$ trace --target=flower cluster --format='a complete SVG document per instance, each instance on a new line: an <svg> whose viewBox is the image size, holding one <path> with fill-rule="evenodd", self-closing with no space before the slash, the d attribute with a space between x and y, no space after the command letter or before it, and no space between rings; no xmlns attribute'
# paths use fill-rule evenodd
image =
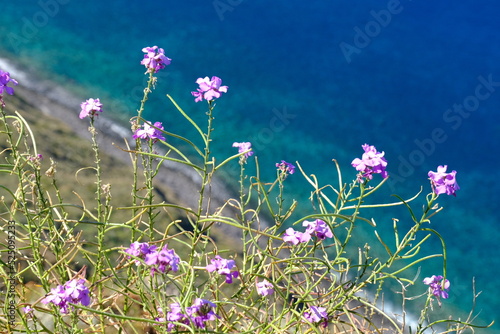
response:
<svg viewBox="0 0 500 334"><path fill-rule="evenodd" d="M281 163L276 163L276 166L279 171L281 171L281 173L285 175L290 174L294 174L295 170L295 166L294 165L283 160L282 159Z"/></svg>
<svg viewBox="0 0 500 334"><path fill-rule="evenodd" d="M148 265L153 266L151 270L151 274L158 272L165 273L171 270L175 272L178 271L178 266L180 262L180 259L173 249L168 249L167 244L159 251L154 251L146 255L144 262Z"/></svg>
<svg viewBox="0 0 500 334"><path fill-rule="evenodd" d="M95 99L91 98L81 103L81 111L78 118L82 119L88 116L92 118L95 115L97 115L97 112L102 112L102 104L99 99L99 98Z"/></svg>
<svg viewBox="0 0 500 334"><path fill-rule="evenodd" d="M260 282L256 282L256 286L257 292L259 295L264 296L270 295L274 293L274 286L270 282L265 279L264 280Z"/></svg>
<svg viewBox="0 0 500 334"><path fill-rule="evenodd" d="M168 332L179 330L185 330L185 328L180 327L178 324L190 325L192 323L196 329L197 328L205 329L207 321L212 321L219 317L213 310L216 306L215 304L207 300L197 298L192 306L186 308L186 312L184 313L179 303L173 303L169 305L170 310L165 317L164 311L160 308L158 308L159 316L155 318L156 321L161 322L168 322L167 329Z"/></svg>
<svg viewBox="0 0 500 334"><path fill-rule="evenodd" d="M431 181L432 187L436 195L443 194L452 195L456 196L456 191L460 189L457 183L456 178L456 171L454 170L450 173L446 173L447 165L442 166L438 166L437 172L429 171L428 175Z"/></svg>
<svg viewBox="0 0 500 334"><path fill-rule="evenodd" d="M303 317L309 322L313 324L318 326L319 325L325 328L328 326L328 322L330 319L324 307L311 306L308 311L304 312Z"/></svg>
<svg viewBox="0 0 500 334"><path fill-rule="evenodd" d="M143 61L142 59L141 64L145 65L146 69L147 69L146 73L157 73L161 69L165 68L165 66L171 64L171 59L164 55L164 49L155 46L151 47L146 47L141 50L145 53Z"/></svg>
<svg viewBox="0 0 500 334"><path fill-rule="evenodd" d="M209 272L217 271L218 274L226 276L226 283L230 284L233 282L233 278L237 278L240 272L236 271L231 272L231 269L236 266L234 260L230 260L224 259L217 254L214 259L211 259L211 264L207 265L205 269Z"/></svg>
<svg viewBox="0 0 500 334"><path fill-rule="evenodd" d="M239 142L234 142L232 146L233 147L237 147L238 149L238 153L242 153L246 152L243 156L245 159L253 155L254 153L252 150L250 142L245 142L237 143Z"/></svg>
<svg viewBox="0 0 500 334"><path fill-rule="evenodd" d="M327 238L332 238L333 234L330 228L323 220L317 219L314 221L304 221L302 226L307 227L305 234L306 233L316 236L317 238L321 240L325 240Z"/></svg>
<svg viewBox="0 0 500 334"><path fill-rule="evenodd" d="M167 326L167 331L170 332L178 329L176 323L181 323L186 325L190 325L190 319L183 313L179 303L171 303L170 306L170 310L165 317L163 309L159 307L158 310L159 316L154 319L159 322L169 322Z"/></svg>
<svg viewBox="0 0 500 334"><path fill-rule="evenodd" d="M148 243L144 242L145 243L140 243L136 241L131 244L129 248L125 250L125 254L126 253L132 256L143 259L149 254L155 251L156 251L157 247L156 245L149 245ZM140 261L136 259L136 264L140 266Z"/></svg>
<svg viewBox="0 0 500 334"><path fill-rule="evenodd" d="M165 140L165 138L162 134L161 130L165 130L164 129L161 122L155 122L152 127L148 122L144 123L143 128L138 128L135 132L133 136L134 139L150 139L154 141L155 142L159 140Z"/></svg>
<svg viewBox="0 0 500 334"><path fill-rule="evenodd" d="M362 156L362 159L357 158L352 161L351 165L356 168L356 170L360 172L358 176L358 181L362 182L364 178L370 180L372 179L374 173L379 173L384 178L389 177L386 171L387 161L384 157L384 152L377 152L376 147L365 144L361 146L365 152Z"/></svg>
<svg viewBox="0 0 500 334"><path fill-rule="evenodd" d="M173 322L181 323L186 325L190 325L190 320L187 315L184 314L179 303L173 303L171 304L170 305L170 310L167 314L167 318L165 319L170 322L169 323L167 328L168 332L175 330L177 326Z"/></svg>
<svg viewBox="0 0 500 334"><path fill-rule="evenodd" d="M447 299L449 296L448 292L449 290L450 284L449 280L446 279L445 280L443 276L439 275L433 275L432 277L428 277L423 280L423 284L429 285L429 289L430 289L433 295L439 298Z"/></svg>
<svg viewBox="0 0 500 334"><path fill-rule="evenodd" d="M41 163L43 159L43 158L42 154L38 154L35 156L31 156L33 155L28 156L28 161L30 161L33 165L35 168L39 169L41 167Z"/></svg>
<svg viewBox="0 0 500 334"><path fill-rule="evenodd" d="M290 244L296 245L300 243L306 243L310 240L311 236L309 233L305 233L297 231L296 231L292 228L288 228L285 232L285 233L283 237L283 241L286 242Z"/></svg>
<svg viewBox="0 0 500 334"><path fill-rule="evenodd" d="M10 73L0 70L0 96L2 95L4 91L8 93L9 95L13 95L14 94L14 90L13 88L8 86L9 83L12 83L14 85L18 85L18 82L10 77Z"/></svg>
<svg viewBox="0 0 500 334"><path fill-rule="evenodd" d="M332 238L333 234L329 226L322 220L318 219L314 221L304 221L302 226L306 227L306 231L304 232L295 231L293 228L288 228L285 232L283 237L283 241L291 244L296 245L300 243L307 243L313 235L319 240L324 240L327 238Z"/></svg>
<svg viewBox="0 0 500 334"><path fill-rule="evenodd" d="M221 93L227 93L228 86L221 86L222 81L219 77L213 76L210 80L208 77L202 78L198 78L196 82L199 86L197 90L190 93L195 97L195 103L203 100L211 101L221 96Z"/></svg>
<svg viewBox="0 0 500 334"><path fill-rule="evenodd" d="M216 306L215 304L207 300L203 299L197 298L192 306L187 308L186 311L187 314L193 323L194 323L195 327L205 329L205 323L208 321L212 321L219 317L213 310Z"/></svg>
<svg viewBox="0 0 500 334"><path fill-rule="evenodd" d="M74 279L67 282L63 285L59 285L55 288L51 289L51 291L42 301L43 305L44 304L52 303L60 308L61 313L66 314L69 310L69 303L77 304L80 303L85 306L88 306L90 303L90 294L89 290L85 285L85 279Z"/></svg>
<svg viewBox="0 0 500 334"><path fill-rule="evenodd" d="M180 262L180 259L173 249L169 249L166 244L162 249L158 251L155 245L150 245L146 243L133 242L129 248L124 251L128 254L140 258L144 260L145 264L152 266L151 271L151 275L153 275L157 272L166 273L171 270L175 272L178 271L178 266ZM140 262L136 260L136 264L140 264Z"/></svg>

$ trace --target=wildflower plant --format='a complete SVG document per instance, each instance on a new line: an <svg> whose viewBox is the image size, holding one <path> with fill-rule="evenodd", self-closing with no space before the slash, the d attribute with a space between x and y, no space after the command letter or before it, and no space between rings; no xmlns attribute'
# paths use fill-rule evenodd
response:
<svg viewBox="0 0 500 334"><path fill-rule="evenodd" d="M322 184L297 162L293 164L282 160L274 165L260 166L250 142L234 142L238 152L221 161L216 160L211 148L212 132L217 130L213 115L217 100L229 91L217 76L196 79L199 88L191 93L196 102L206 101L207 122L204 127L196 122L167 94L173 106L196 131L199 138L185 138L174 126L145 120L142 115L149 95L153 93L157 79L154 75L172 62L162 49L156 46L143 49L148 83L132 125L130 138L135 139L135 146L120 147L131 156L133 175L131 181L131 197L129 203L115 203L103 176L95 123L106 104L98 99L89 99L81 104L80 118L89 120L94 162L90 168L96 180L91 202L72 203L64 200L58 185L54 166L46 176L42 171L43 164L31 127L18 112L10 116L1 106L1 135L8 148L2 151L1 173L17 181L16 188L2 187L1 232L5 233L14 221L16 228L15 243L23 247L2 249L2 264L8 264L7 255L22 259L17 267L1 266L0 273L10 299L2 299L1 331L17 333L367 333L375 332L424 333L430 330L460 331L482 327L472 322L475 314L464 320L451 317L440 318L434 314L433 300L443 305L454 291L447 275L445 242L436 229L430 227L431 218L443 209L436 204L440 195L454 195L459 188L456 182L456 172L446 173L446 165L428 174L431 182L422 212L413 202L421 193L406 199L401 198L378 204L365 204L365 200L383 186L389 175L386 169L390 162L373 146L364 143L362 158L353 159L352 165L359 174L355 180L345 182L339 164L334 161L338 186ZM156 178L165 160L193 171L198 189L195 207L155 197ZM211 200L211 186L226 165L240 163L239 195L215 206ZM408 215L400 218L411 222L411 227L404 231L394 222L394 240L384 240L376 231L377 209L385 211L397 206L407 207ZM310 186L312 204L299 219L293 218L298 204L284 195L288 177L303 177ZM366 241L365 247L356 251L351 247L354 228L367 223L374 228L376 238ZM442 259L442 272L422 280L416 276L417 267L424 268L429 259ZM402 297L400 311L386 310L379 304L383 294ZM15 91L8 84L18 84L7 72L0 71L0 98ZM431 237L439 238L443 248L430 255L419 255ZM419 300L421 307L418 322L409 322L405 307ZM264 179L259 172L263 168L277 171L275 180ZM399 294L387 288L393 281L404 287ZM246 175L245 164L255 164L256 175ZM419 292L414 296L405 295L410 285ZM35 281L35 289L25 281L26 276ZM184 143L182 151L170 138ZM127 213L127 219L116 219L118 213ZM194 103L189 109L204 110ZM181 211L181 218L172 215Z"/></svg>

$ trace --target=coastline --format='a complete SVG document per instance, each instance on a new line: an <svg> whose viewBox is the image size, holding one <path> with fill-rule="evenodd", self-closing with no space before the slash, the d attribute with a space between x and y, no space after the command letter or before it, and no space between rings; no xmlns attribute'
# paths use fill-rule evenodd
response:
<svg viewBox="0 0 500 334"><path fill-rule="evenodd" d="M15 86L15 94L19 96L32 106L40 111L45 115L59 119L73 131L77 137L90 141L91 136L88 130L88 121L79 119L80 103L90 97L77 96L50 80L39 78L33 74L29 74L21 69L12 61L0 56L0 69L9 72L14 79L18 81L19 85ZM154 181L169 190L175 197L175 204L184 206L188 208L197 208L201 178L192 168L165 159ZM100 149L105 153L131 166L130 154L122 150L128 146L135 147L135 142L132 138L132 131L105 115L100 115L94 124L98 131L98 140ZM227 187L221 179L213 178L209 188L210 194L209 212L215 212L224 205L230 199L235 197L236 193ZM234 238L241 238L241 230L231 226L223 226L224 235ZM226 206L224 210L231 210L231 206ZM268 227L270 223L260 222ZM235 210L229 214L237 214Z"/></svg>

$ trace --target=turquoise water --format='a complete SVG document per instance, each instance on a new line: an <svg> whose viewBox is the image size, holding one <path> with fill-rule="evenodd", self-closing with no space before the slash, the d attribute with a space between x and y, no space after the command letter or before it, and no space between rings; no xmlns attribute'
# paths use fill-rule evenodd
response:
<svg viewBox="0 0 500 334"><path fill-rule="evenodd" d="M237 141L252 141L266 176L272 177L277 160L298 161L310 173L316 173L323 183L335 182L336 176L331 158L337 159L348 177L354 176L349 163L362 153L361 145L366 142L386 152L391 181L380 198L395 193L409 197L422 187L428 192L427 172L443 164L458 172L459 192L456 198L439 198L445 209L431 225L444 236L448 249L448 277L453 284L449 303L466 309L470 306L472 277L476 278L476 288L483 291L477 306L486 320L496 319L500 305L498 300L500 257L496 244L500 233L500 215L497 209L500 174L495 167L499 165L500 43L498 12L500 5L492 1L390 1L360 1L353 4L338 0L317 2L248 0L135 2L131 1L50 1L1 3L0 8L0 55L13 58L31 70L63 84L84 98L100 97L110 112L125 123L137 108L143 85L142 47L157 45L163 48L173 64L158 75L160 81L144 116L190 136L195 134L177 115L164 96L168 92L189 112L204 119L204 105L194 103L190 91L195 90L197 77L218 75L230 91L218 101L214 150L220 159L235 152L230 143ZM307 185L296 176L287 180L301 202L300 209L307 209ZM392 233L392 210L379 220L379 229L388 224L386 235ZM421 268L422 277L439 274L439 262ZM438 239L431 246L439 247Z"/></svg>

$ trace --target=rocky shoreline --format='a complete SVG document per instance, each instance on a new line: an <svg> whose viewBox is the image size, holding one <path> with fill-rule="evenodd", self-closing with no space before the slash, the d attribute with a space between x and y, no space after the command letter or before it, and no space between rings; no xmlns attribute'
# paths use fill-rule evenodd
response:
<svg viewBox="0 0 500 334"><path fill-rule="evenodd" d="M46 115L57 119L63 122L73 131L76 136L89 140L88 121L79 119L80 103L88 98L76 96L50 80L38 78L34 75L26 73L10 61L0 57L0 68L10 73L12 78L16 79L19 83L15 88L16 95L20 96L26 102ZM201 178L194 170L181 164L166 160L163 163L159 173L155 178L155 182L160 184L174 194L177 204L190 208L198 208L198 194L201 183ZM129 153L122 150L126 148L126 142L132 147L136 144L132 137L132 131L104 115L100 115L95 125L99 133L98 137L100 149L107 154L120 160L127 164L131 164ZM236 193L231 191L221 179L213 178L210 190L210 212L214 212L225 204L228 199L235 197ZM236 228L225 228L225 235L228 231L232 237L240 237L240 230Z"/></svg>

